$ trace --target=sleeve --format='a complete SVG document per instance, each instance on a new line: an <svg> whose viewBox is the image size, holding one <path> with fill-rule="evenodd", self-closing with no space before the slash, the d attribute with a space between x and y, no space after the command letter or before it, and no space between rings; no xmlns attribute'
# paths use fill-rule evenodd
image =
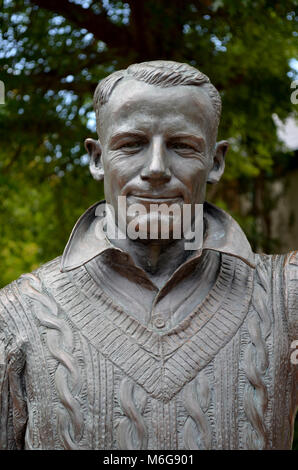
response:
<svg viewBox="0 0 298 470"><path fill-rule="evenodd" d="M9 322L13 323L9 316L10 310L13 305L9 289L5 288L0 291L0 450L4 450L23 449L27 418L27 414L23 373L25 364L24 355L20 347L18 347L19 342L16 337L9 328Z"/></svg>
<svg viewBox="0 0 298 470"><path fill-rule="evenodd" d="M289 254L286 261L285 270L285 285L286 309L288 321L289 329L289 333L291 342L298 340L298 250Z"/></svg>
<svg viewBox="0 0 298 470"><path fill-rule="evenodd" d="M285 306L288 326L290 345L290 359L293 381L293 391L294 401L293 405L294 409L294 417L297 410L298 404L298 327L298 250L289 254L286 259L284 272L285 274L285 296L286 304Z"/></svg>

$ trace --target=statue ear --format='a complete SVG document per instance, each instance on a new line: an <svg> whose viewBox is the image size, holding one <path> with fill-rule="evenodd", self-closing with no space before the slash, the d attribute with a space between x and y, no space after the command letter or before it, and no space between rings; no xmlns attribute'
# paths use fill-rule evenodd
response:
<svg viewBox="0 0 298 470"><path fill-rule="evenodd" d="M101 154L102 152L100 142L91 138L87 138L84 143L85 148L90 156L90 160L89 167L91 174L95 180L102 181L104 177L104 173L102 164L101 159Z"/></svg>
<svg viewBox="0 0 298 470"><path fill-rule="evenodd" d="M213 166L211 169L209 173L207 182L212 184L213 183L217 183L220 179L224 171L225 165L225 155L228 149L229 145L227 141L219 141L221 142L217 142L215 146L215 150L213 160Z"/></svg>

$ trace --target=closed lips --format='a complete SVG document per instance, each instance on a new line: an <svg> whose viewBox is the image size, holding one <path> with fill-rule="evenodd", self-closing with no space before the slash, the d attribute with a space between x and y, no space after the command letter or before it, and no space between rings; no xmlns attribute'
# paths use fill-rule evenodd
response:
<svg viewBox="0 0 298 470"><path fill-rule="evenodd" d="M132 194L133 197L145 200L162 200L160 201L167 200L182 199L182 196L148 196L134 195Z"/></svg>

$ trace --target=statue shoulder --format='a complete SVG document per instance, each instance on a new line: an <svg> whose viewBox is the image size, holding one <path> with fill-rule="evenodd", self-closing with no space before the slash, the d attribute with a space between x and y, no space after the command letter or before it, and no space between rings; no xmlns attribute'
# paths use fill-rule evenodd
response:
<svg viewBox="0 0 298 470"><path fill-rule="evenodd" d="M298 269L298 251L293 251L289 253L288 253L285 264L294 267L292 266L296 266L296 269Z"/></svg>
<svg viewBox="0 0 298 470"><path fill-rule="evenodd" d="M30 274L23 274L16 280L1 289L0 290L0 337L4 342L4 337L9 338L13 337L19 342L18 338L22 338L25 339L26 323L30 322L31 312L30 302L26 294L28 287L28 279L32 278L40 280L48 274L54 276L59 276L60 270L60 265L61 257L58 257L41 266Z"/></svg>

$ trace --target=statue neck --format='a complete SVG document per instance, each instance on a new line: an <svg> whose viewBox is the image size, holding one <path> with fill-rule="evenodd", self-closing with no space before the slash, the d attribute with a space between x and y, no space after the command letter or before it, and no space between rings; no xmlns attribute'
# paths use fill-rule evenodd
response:
<svg viewBox="0 0 298 470"><path fill-rule="evenodd" d="M159 242L158 240L150 241L133 240L128 238L124 240L113 240L113 244L125 251L128 252L136 265L145 271L147 275L150 279L157 287L161 288L178 268L189 258L194 255L194 251L185 251L184 247L185 239L175 240L170 240Z"/></svg>

